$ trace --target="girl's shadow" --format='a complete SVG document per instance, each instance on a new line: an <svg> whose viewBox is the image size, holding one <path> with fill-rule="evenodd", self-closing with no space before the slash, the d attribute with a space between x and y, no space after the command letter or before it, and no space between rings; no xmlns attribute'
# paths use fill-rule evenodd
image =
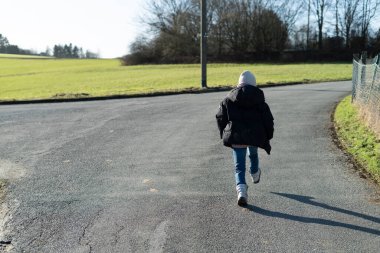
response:
<svg viewBox="0 0 380 253"><path fill-rule="evenodd" d="M261 208L260 207L248 204L245 208L251 212L265 216L291 220L304 223L320 224L321 225L337 227L341 227L372 234L376 235L380 235L380 230L355 225L342 222L325 219L315 217L306 217L284 213L276 211L273 211ZM312 205L334 211L339 212L346 214L351 215L378 223L380 223L380 218L363 214L356 212L336 207L331 206L326 204L313 201L313 197L281 193L272 193L274 194L292 199L303 203Z"/></svg>

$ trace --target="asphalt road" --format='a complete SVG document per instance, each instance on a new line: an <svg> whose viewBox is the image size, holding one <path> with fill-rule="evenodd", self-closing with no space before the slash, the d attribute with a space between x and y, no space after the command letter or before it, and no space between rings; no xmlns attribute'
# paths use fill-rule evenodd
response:
<svg viewBox="0 0 380 253"><path fill-rule="evenodd" d="M7 178L10 182L6 199L2 206L0 238L4 251L21 252L380 252L380 205L378 188L358 176L343 153L335 146L330 136L330 115L335 103L350 92L350 82L340 82L271 88L263 89L275 119L275 136L272 142L273 149L270 157L260 150L261 182L257 185L249 184L249 207L245 208L237 207L231 150L221 145L214 115L226 92L118 100L51 104L0 106L0 178Z"/></svg>

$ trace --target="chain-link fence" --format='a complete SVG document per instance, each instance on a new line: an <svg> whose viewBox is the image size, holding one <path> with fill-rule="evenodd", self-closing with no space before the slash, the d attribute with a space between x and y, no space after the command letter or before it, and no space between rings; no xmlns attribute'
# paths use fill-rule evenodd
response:
<svg viewBox="0 0 380 253"><path fill-rule="evenodd" d="M360 58L357 54L354 56L353 65L353 78L352 101L360 107L361 113L372 129L380 136L380 55L373 58L367 58L365 53L363 53Z"/></svg>

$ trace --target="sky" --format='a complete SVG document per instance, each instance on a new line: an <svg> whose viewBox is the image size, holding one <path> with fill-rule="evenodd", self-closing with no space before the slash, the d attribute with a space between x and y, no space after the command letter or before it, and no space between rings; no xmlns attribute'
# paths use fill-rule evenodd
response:
<svg viewBox="0 0 380 253"><path fill-rule="evenodd" d="M26 49L31 49L41 52L45 52L47 47L53 48L54 44L68 44L70 43L99 54L103 58L111 58L123 56L128 53L130 45L138 35L144 31L140 21L145 9L144 0L28 0L0 0L1 5L0 20L0 33L8 39L11 44L17 45L21 48Z"/></svg>
<svg viewBox="0 0 380 253"><path fill-rule="evenodd" d="M123 56L129 52L129 46L139 34L143 34L146 29L141 23L141 18L146 13L145 8L146 0L0 0L0 34L8 38L9 42L24 49L30 49L40 52L45 52L48 47L53 48L55 44L72 44L99 54L103 58L113 58ZM380 17L372 23L379 27Z"/></svg>

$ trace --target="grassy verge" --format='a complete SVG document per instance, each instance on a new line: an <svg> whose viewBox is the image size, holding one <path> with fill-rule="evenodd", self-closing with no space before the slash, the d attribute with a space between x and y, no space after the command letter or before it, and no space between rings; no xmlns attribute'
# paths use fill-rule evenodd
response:
<svg viewBox="0 0 380 253"><path fill-rule="evenodd" d="M174 92L200 89L200 64L161 65L121 66L119 61L114 59L43 59L11 58L0 55L0 101L19 100L47 99L77 97L94 97L114 95L123 95L146 94L160 92ZM231 86L236 84L239 74L244 70L251 70L256 74L258 85L293 83L343 80L350 80L352 73L352 64L336 63L328 64L208 64L208 87L215 87Z"/></svg>
<svg viewBox="0 0 380 253"><path fill-rule="evenodd" d="M335 111L334 119L338 136L343 146L347 152L351 154L358 163L370 173L377 182L380 183L380 140L376 138L375 134L367 127L364 124L361 120L358 113L358 109L355 105L351 104L351 96L349 96L340 102Z"/></svg>

